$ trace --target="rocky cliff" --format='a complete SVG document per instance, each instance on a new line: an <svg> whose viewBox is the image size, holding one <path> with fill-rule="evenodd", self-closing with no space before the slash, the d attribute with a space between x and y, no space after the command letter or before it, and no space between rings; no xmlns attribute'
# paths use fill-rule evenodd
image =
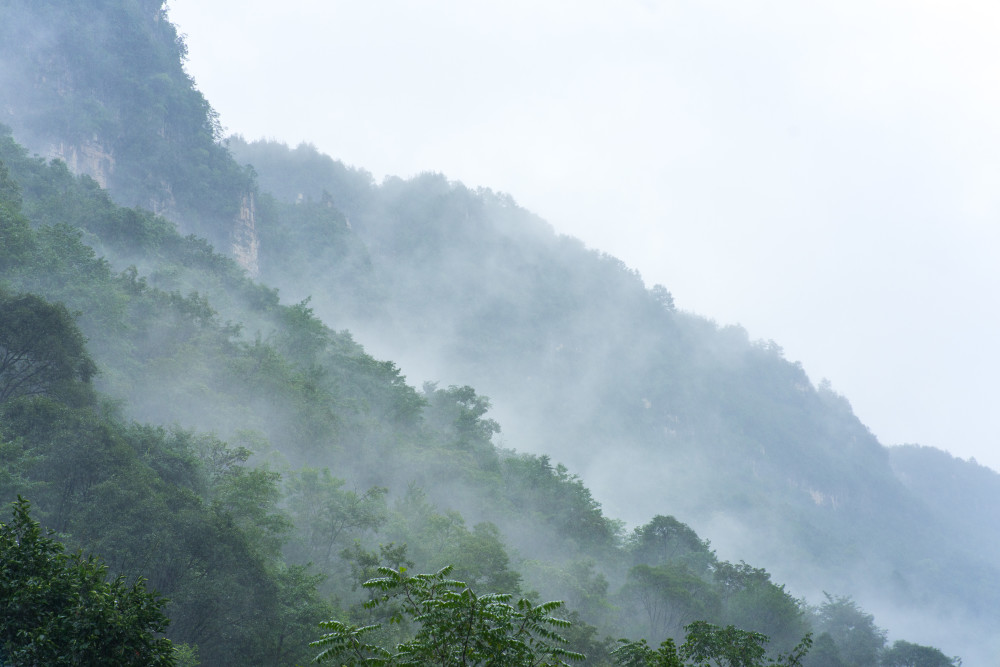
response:
<svg viewBox="0 0 1000 667"><path fill-rule="evenodd" d="M91 177L103 188L107 188L115 168L115 159L111 151L95 137L92 141L76 144L72 144L61 141L50 145L49 149L44 152L49 159L59 159L65 162L70 171L77 174L85 174Z"/></svg>
<svg viewBox="0 0 1000 667"><path fill-rule="evenodd" d="M239 211L234 221L231 237L231 254L250 276L256 278L259 274L259 251L260 243L256 228L256 200L254 192L250 191L242 196Z"/></svg>

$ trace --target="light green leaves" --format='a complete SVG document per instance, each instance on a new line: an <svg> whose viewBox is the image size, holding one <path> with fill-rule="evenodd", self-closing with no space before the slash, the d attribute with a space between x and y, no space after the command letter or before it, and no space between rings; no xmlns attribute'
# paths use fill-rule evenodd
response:
<svg viewBox="0 0 1000 667"><path fill-rule="evenodd" d="M343 665L414 665L519 667L524 666L566 666L565 660L582 661L585 656L561 648L567 642L557 631L570 626L570 622L550 615L563 604L556 601L535 605L525 598L512 603L512 595L505 593L478 595L463 583L449 578L450 565L435 573L410 576L405 568L378 568L381 576L365 582L364 586L380 594L367 603L369 607L378 607L392 601L400 606L390 622L411 623L417 628L414 636L389 650L367 642L366 637L379 629L381 625L355 626L336 621L325 622L320 626L330 631L311 645L325 649L315 658L317 662L337 660Z"/></svg>

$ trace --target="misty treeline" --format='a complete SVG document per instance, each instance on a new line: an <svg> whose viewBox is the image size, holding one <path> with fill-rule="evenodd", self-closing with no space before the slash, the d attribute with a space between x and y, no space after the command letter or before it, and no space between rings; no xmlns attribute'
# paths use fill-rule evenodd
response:
<svg viewBox="0 0 1000 667"><path fill-rule="evenodd" d="M551 456L579 474L606 509L635 526L666 510L712 537L730 559L767 564L788 586L816 602L828 591L859 594L893 620L897 633L910 631L985 658L1000 649L990 637L1000 598L999 479L993 471L924 446L883 447L827 382L813 383L799 364L787 361L774 341L754 341L738 326L722 326L678 309L664 286L647 289L640 276L617 260L560 235L505 195L466 187L435 174L376 182L364 171L348 168L311 148L231 137L227 144L239 161L254 164L261 194L261 279L296 299L311 297L310 305L324 321L343 322L361 339L412 372L474 386L492 399L495 417L505 426L498 442ZM286 219L296 219L295 230L283 231Z"/></svg>
<svg viewBox="0 0 1000 667"><path fill-rule="evenodd" d="M375 651L418 645L424 629L390 602L372 605L383 569L448 574L477 596L508 595L535 608L558 599L564 650L587 655L587 664L673 664L702 640L745 648L742 665L789 655L811 633L804 665L943 665L996 653L1000 607L1000 488L996 473L925 447L883 448L828 385L815 385L777 346L677 309L667 288L647 286L621 262L561 235L503 194L469 188L434 174L378 182L309 148L223 137L219 120L183 69L185 49L160 0L10 0L0 3L0 120L13 128L0 136L0 349L0 500L28 499L0 521L29 535L36 519L66 545L103 558L82 577L101 592L93 572L131 586L147 630L157 630L160 603L179 664L293 664L313 659L322 621L364 636ZM252 210L259 283L228 255L243 212ZM6 624L0 630L0 661L14 656ZM946 651L898 639L899 635L942 646ZM38 538L40 554L59 550Z"/></svg>
<svg viewBox="0 0 1000 667"><path fill-rule="evenodd" d="M281 305L275 292L250 282L232 261L213 253L202 240L181 237L170 223L145 211L120 208L89 177L73 177L61 163L32 158L6 133L0 145L0 351L21 364L0 368L0 491L5 502L24 495L34 504L34 516L73 547L102 556L112 577L141 578L166 599L167 636L205 664L290 664L312 658L321 620L368 624L384 621L394 612L364 606L371 597L363 585L383 566L433 571L450 565L456 577L481 594L518 594L535 601L565 599L567 650L587 655L592 664L613 664L614 638L683 641L686 627L699 620L767 635L769 651L786 654L810 631L817 637L814 655L841 656L852 664L876 664L886 645L884 632L850 598L830 597L815 607L797 599L763 569L718 559L707 541L674 517L658 516L633 531L605 516L581 480L543 456L516 453L493 444L501 426L489 416L489 401L468 386L410 388L392 363L373 360L347 333L335 333L316 318L307 304ZM405 638L412 626L386 624L378 639L389 646ZM214 304L255 327L220 318Z"/></svg>

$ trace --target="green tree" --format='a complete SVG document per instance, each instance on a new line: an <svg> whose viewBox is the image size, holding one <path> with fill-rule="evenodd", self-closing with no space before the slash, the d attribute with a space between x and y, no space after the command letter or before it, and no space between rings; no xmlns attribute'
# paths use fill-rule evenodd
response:
<svg viewBox="0 0 1000 667"><path fill-rule="evenodd" d="M19 211L23 202L22 195L20 187L15 180L11 178L9 170L3 162L0 162L0 206L7 206L9 211L14 212ZM0 126L0 133L4 132L7 128Z"/></svg>
<svg viewBox="0 0 1000 667"><path fill-rule="evenodd" d="M129 585L122 576L107 582L107 567L95 558L77 554L67 555L61 543L44 535L39 524L31 519L29 502L20 497L13 505L13 520L0 526L0 664L29 665L60 665L168 666L176 664L174 648L162 635L169 621L161 611L166 601L156 593L147 591L141 579Z"/></svg>
<svg viewBox="0 0 1000 667"><path fill-rule="evenodd" d="M671 293L661 284L656 284L650 289L650 293L656 303L657 303L665 310L672 312L676 311L676 307Z"/></svg>
<svg viewBox="0 0 1000 667"><path fill-rule="evenodd" d="M658 515L647 524L637 528L630 537L629 542L635 563L657 566L669 563L685 563L694 571L700 573L706 570L715 558L708 541L700 539L694 530L674 517Z"/></svg>
<svg viewBox="0 0 1000 667"><path fill-rule="evenodd" d="M486 522L478 523L469 530L461 513L452 509L440 513L421 488L411 485L403 499L397 502L393 520L387 531L393 542L407 544L410 550L407 554L422 568L435 570L448 565L455 573L476 590L493 593L502 592L520 592L521 574L513 569L499 530L496 525Z"/></svg>
<svg viewBox="0 0 1000 667"><path fill-rule="evenodd" d="M699 667L756 667L762 665L771 665L785 667L798 667L811 646L811 636L807 634L797 646L787 655L781 655L774 659L768 659L766 648L769 638L761 633L742 630L731 625L723 628L701 621L697 621L685 627L688 632L687 639L681 649L681 654Z"/></svg>
<svg viewBox="0 0 1000 667"><path fill-rule="evenodd" d="M24 255L32 249L32 234L27 219L21 215L22 198L20 188L17 183L11 178L9 168L0 160L0 274L6 273L9 269L23 261ZM5 129L0 125L0 134Z"/></svg>
<svg viewBox="0 0 1000 667"><path fill-rule="evenodd" d="M873 616L864 612L850 596L841 596L835 597L825 592L826 601L814 610L814 626L817 632L828 633L836 647L843 662L854 667L876 667L879 663L879 656L886 642L886 632L875 625Z"/></svg>
<svg viewBox="0 0 1000 667"><path fill-rule="evenodd" d="M780 650L789 650L809 628L801 605L785 590L784 586L772 583L770 574L762 568L755 568L741 561L738 565L727 562L716 563L713 574L714 580L721 590L723 603L722 622L744 629L756 631L767 635Z"/></svg>
<svg viewBox="0 0 1000 667"><path fill-rule="evenodd" d="M633 641L621 639L617 648L612 651L612 655L618 665L626 667L684 667L683 662L673 639L668 639L661 643L660 647L655 650L649 646L646 640Z"/></svg>
<svg viewBox="0 0 1000 667"><path fill-rule="evenodd" d="M882 667L958 667L961 663L960 658L949 658L936 648L916 644L901 640L897 640L892 646L883 653L881 663Z"/></svg>
<svg viewBox="0 0 1000 667"><path fill-rule="evenodd" d="M570 622L550 615L563 604L549 601L536 606L525 598L511 604L512 595L503 593L477 595L465 583L447 578L452 568L447 567L433 574L408 575L405 567L397 569L383 567L378 569L382 576L365 582L364 586L380 594L367 605L374 608L391 602L399 607L391 622L410 621L418 627L412 638L389 649L369 642L368 636L377 632L381 625L358 626L332 620L319 624L329 632L310 645L323 650L316 656L316 662L337 661L341 665L412 665L518 667L567 666L565 660L582 661L585 656L564 649L566 641L556 630L570 627Z"/></svg>
<svg viewBox="0 0 1000 667"><path fill-rule="evenodd" d="M685 625L699 618L714 617L718 614L719 601L718 596L708 583L692 573L685 564L667 564L656 567L637 565L629 571L626 584L621 591L625 599L637 602L646 613L650 637L655 640L679 635Z"/></svg>
<svg viewBox="0 0 1000 667"><path fill-rule="evenodd" d="M829 633L824 632L816 638L812 647L804 662L805 667L847 667L846 663L841 658L839 649Z"/></svg>
<svg viewBox="0 0 1000 667"><path fill-rule="evenodd" d="M286 483L287 503L299 534L299 541L296 545L302 552L295 554L303 562L310 561L321 567L329 567L341 550L351 541L370 531L377 531L388 519L388 510L385 500L387 489L380 487L373 487L362 493L344 489L345 481L334 477L327 468L319 469L306 467L288 475Z"/></svg>
<svg viewBox="0 0 1000 667"><path fill-rule="evenodd" d="M723 628L700 620L686 626L687 635L685 643L678 649L672 639L665 640L657 650L651 649L645 640L635 641L619 640L619 647L612 652L617 664L629 667L799 667L812 644L811 637L808 633L789 654L768 658L766 648L769 638L761 633L742 630L730 625Z"/></svg>
<svg viewBox="0 0 1000 667"><path fill-rule="evenodd" d="M22 396L56 394L65 400L75 398L76 402L90 400L89 382L97 369L86 349L86 340L77 327L73 317L63 305L50 303L33 294L13 295L0 290L0 403Z"/></svg>

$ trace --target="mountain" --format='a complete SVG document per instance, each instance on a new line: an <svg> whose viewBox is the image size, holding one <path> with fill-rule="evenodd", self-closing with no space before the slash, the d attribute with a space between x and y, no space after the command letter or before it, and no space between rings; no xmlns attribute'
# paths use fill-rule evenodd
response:
<svg viewBox="0 0 1000 667"><path fill-rule="evenodd" d="M365 242L384 302L369 313L325 301L322 281L310 292L316 313L343 323L376 350L397 360L403 369L450 382L470 383L492 398L507 441L522 450L548 453L578 472L610 514L638 523L665 508L684 519L726 556L763 564L802 595L855 592L865 603L958 651L984 633L998 594L995 559L981 541L998 534L995 516L969 521L997 498L996 479L984 482L976 504L950 501L960 491L952 480L917 486L897 468L891 454L854 415L848 401L822 382L817 385L771 341L751 341L740 326L719 326L692 313L677 312L665 287L646 289L639 275L619 261L563 236L503 195L470 189L430 173L408 181L390 178L380 185L305 145L295 148L235 137L228 144L239 161L254 164L261 188L294 207L325 199L343 211L357 236ZM263 279L302 297L310 287L284 275L281 263L264 260ZM327 265L293 253L295 270L323 277ZM935 623L939 605L962 619L962 627Z"/></svg>
<svg viewBox="0 0 1000 667"><path fill-rule="evenodd" d="M309 658L304 645L317 621L334 614L360 614L357 584L378 560L434 569L453 562L458 575L489 590L524 590L567 599L580 615L575 646L600 657L605 634L661 639L697 617L761 630L785 651L810 627L843 657L864 642L838 635L831 618L843 611L877 643L881 635L849 595L892 630L973 660L996 654L1000 604L996 474L929 448L884 448L854 415L847 400L784 357L779 345L676 309L665 286L646 287L638 274L615 259L562 235L504 194L468 188L436 174L379 182L312 149L221 136L216 116L183 69L184 46L159 0L6 1L0 4L0 120L11 128L0 145L0 284L12 304L25 293L73 311L99 374L80 382L97 390L12 397L0 414L4 501L25 493L47 525L108 558L116 572L142 575L171 598L174 638L199 648L205 664L282 664ZM639 593L658 581L674 592L652 603Z"/></svg>
<svg viewBox="0 0 1000 667"><path fill-rule="evenodd" d="M61 159L74 171L88 174L126 206L137 206L184 221L184 229L238 254L252 273L255 249L247 230L253 227L251 177L235 163L218 141L222 132L217 116L182 67L187 50L168 18L164 4L156 0L63 2L4 0L0 28L0 122L13 128L22 144L45 157Z"/></svg>

